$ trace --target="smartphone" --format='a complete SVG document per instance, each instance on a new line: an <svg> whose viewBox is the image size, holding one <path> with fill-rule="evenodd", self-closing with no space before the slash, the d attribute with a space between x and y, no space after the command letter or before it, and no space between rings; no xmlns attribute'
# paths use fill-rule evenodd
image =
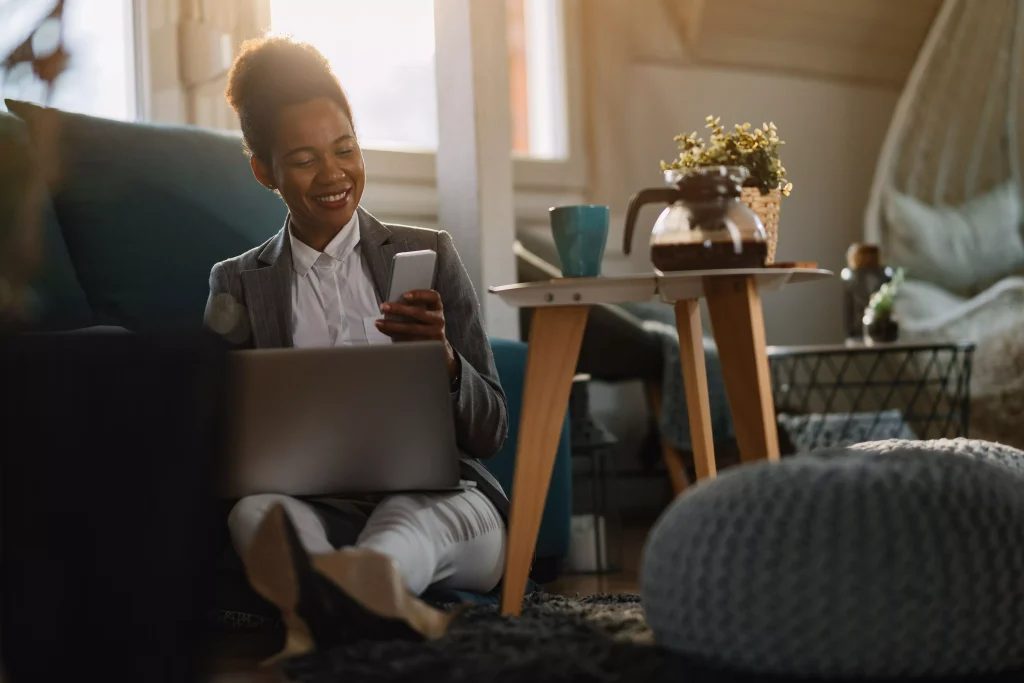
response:
<svg viewBox="0 0 1024 683"><path fill-rule="evenodd" d="M398 253L393 257L390 282L388 292L388 302L400 302L405 293L415 290L428 290L433 288L437 254L432 249ZM403 320L398 316L388 316L388 319Z"/></svg>

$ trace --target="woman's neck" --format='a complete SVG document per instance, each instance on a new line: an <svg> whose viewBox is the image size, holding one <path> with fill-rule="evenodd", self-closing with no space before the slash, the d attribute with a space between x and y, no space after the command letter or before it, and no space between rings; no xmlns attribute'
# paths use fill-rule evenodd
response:
<svg viewBox="0 0 1024 683"><path fill-rule="evenodd" d="M299 224L293 217L290 221L291 229L294 236L300 241L318 252L323 252L327 246L347 225L337 229L319 230L310 230Z"/></svg>

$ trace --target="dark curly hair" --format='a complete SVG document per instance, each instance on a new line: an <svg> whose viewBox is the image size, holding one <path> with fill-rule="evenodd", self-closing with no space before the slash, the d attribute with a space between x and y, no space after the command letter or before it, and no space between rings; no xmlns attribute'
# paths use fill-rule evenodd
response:
<svg viewBox="0 0 1024 683"><path fill-rule="evenodd" d="M323 97L333 100L348 118L353 121L349 102L328 61L321 52L311 45L286 36L270 36L245 41L230 70L226 92L227 100L238 116L247 153L269 165L278 113L285 107Z"/></svg>

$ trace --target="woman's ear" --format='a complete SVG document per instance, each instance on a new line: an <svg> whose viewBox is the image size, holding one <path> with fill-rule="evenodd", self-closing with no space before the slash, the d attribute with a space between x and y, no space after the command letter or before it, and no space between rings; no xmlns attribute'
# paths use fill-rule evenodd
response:
<svg viewBox="0 0 1024 683"><path fill-rule="evenodd" d="M269 166L260 160L254 154L250 158L250 165L255 178L259 182L270 190L274 192L277 188L270 170Z"/></svg>

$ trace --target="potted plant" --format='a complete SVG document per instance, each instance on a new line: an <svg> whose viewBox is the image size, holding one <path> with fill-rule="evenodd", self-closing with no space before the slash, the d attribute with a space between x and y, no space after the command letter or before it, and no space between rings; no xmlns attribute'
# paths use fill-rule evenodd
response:
<svg viewBox="0 0 1024 683"><path fill-rule="evenodd" d="M885 343L894 342L898 339L899 331L898 321L894 311L895 300L904 277L904 272L902 268L898 268L889 282L883 284L870 298L862 319L865 340L869 343Z"/></svg>
<svg viewBox="0 0 1024 683"><path fill-rule="evenodd" d="M785 177L786 170L779 159L778 148L785 143L780 140L774 123L765 123L758 129L748 123L736 124L733 130L726 132L720 121L720 117L707 116L706 127L711 131L708 143L695 132L674 137L680 154L672 163L661 162L668 181L673 183L679 174L695 168L710 166L743 166L749 173L743 184L742 199L758 216L764 225L768 243L767 264L773 263L778 241L778 225L782 196L789 196L793 186Z"/></svg>

